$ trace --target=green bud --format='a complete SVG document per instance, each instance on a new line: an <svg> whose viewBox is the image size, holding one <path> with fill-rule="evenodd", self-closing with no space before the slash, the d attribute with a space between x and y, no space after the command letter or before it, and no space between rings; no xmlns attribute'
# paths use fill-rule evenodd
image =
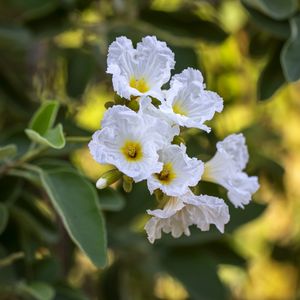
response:
<svg viewBox="0 0 300 300"><path fill-rule="evenodd" d="M107 109L115 105L116 104L112 101L109 101L104 104L104 105L106 109Z"/></svg>
<svg viewBox="0 0 300 300"><path fill-rule="evenodd" d="M133 99L131 100L126 103L127 107L128 107L134 111L137 112L139 109L139 104L137 100Z"/></svg>
<svg viewBox="0 0 300 300"><path fill-rule="evenodd" d="M184 141L183 137L179 136L175 136L172 142L172 144L175 144L180 145L181 143L185 144L185 139Z"/></svg>
<svg viewBox="0 0 300 300"><path fill-rule="evenodd" d="M96 187L99 189L103 189L109 186L117 181L121 178L122 174L119 170L115 169L113 169L111 170L106 172L98 179L96 183Z"/></svg>
<svg viewBox="0 0 300 300"><path fill-rule="evenodd" d="M123 187L124 191L128 193L131 192L133 183L133 179L132 178L125 175L123 175Z"/></svg>

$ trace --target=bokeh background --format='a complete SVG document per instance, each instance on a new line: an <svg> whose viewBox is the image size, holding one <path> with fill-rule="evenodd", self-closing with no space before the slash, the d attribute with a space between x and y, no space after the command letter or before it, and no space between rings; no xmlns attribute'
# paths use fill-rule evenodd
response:
<svg viewBox="0 0 300 300"><path fill-rule="evenodd" d="M20 148L27 147L23 131L33 113L42 101L55 99L61 103L59 119L68 135L89 136L100 126L100 121L105 111L104 103L114 99L110 75L105 75L107 48L117 36L124 35L136 42L146 35L155 35L169 45L176 55L175 74L187 67L199 68L205 77L207 88L220 94L224 100L224 110L211 121L212 132L208 135L196 130L187 131L186 138L189 154L206 160L214 154L216 142L231 133L244 132L251 156L246 172L259 176L261 187L254 197L253 202L243 210L233 208L230 202L231 220L222 236L214 229L205 234L194 229L191 238L184 237L176 240L166 236L153 246L148 243L143 228L146 221L145 209L156 204L143 183L135 185L131 194L125 194L117 184L114 189L120 190L117 199L111 201L109 192L99 192L106 221L109 252L109 266L101 270L95 268L70 240L45 196L24 180L13 177L0 178L0 202L13 201L8 222L1 227L0 244L0 299L74 300L79 299L128 300L220 300L224 299L247 300L300 300L300 85L296 82L300 75L299 1L227 0L12 0L0 2L0 144L17 143ZM43 155L71 163L93 182L110 167L97 165L92 159L85 143L69 145L62 150L47 152ZM198 191L226 198L226 192L216 185L200 183ZM44 283L33 288L24 284L33 281ZM49 294L47 288L55 292Z"/></svg>

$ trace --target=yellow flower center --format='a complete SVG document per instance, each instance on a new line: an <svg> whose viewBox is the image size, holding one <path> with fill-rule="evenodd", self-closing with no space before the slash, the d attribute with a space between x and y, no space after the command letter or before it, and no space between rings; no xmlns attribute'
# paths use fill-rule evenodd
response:
<svg viewBox="0 0 300 300"><path fill-rule="evenodd" d="M121 151L125 157L126 160L132 162L141 160L143 156L142 147L140 143L139 142L131 141L126 141L121 149Z"/></svg>
<svg viewBox="0 0 300 300"><path fill-rule="evenodd" d="M175 173L173 168L172 163L168 162L169 163L165 163L161 172L157 174L156 175L157 179L163 184L167 185L171 183L176 177L176 173Z"/></svg>
<svg viewBox="0 0 300 300"><path fill-rule="evenodd" d="M174 113L185 116L187 116L187 112L180 104L176 103L175 103L172 108L173 108Z"/></svg>
<svg viewBox="0 0 300 300"><path fill-rule="evenodd" d="M149 87L147 83L144 78L138 79L137 79L133 77L132 76L129 83L130 87L137 89L139 92L144 93L148 91L149 89Z"/></svg>

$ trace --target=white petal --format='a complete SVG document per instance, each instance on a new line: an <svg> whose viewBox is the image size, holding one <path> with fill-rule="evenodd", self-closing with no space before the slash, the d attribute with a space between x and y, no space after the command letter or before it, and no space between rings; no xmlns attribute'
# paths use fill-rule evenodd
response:
<svg viewBox="0 0 300 300"><path fill-rule="evenodd" d="M120 58L124 52L130 52L134 50L131 40L123 36L119 37L117 37L115 41L109 46L108 53L107 62L109 67L112 64L118 64Z"/></svg>
<svg viewBox="0 0 300 300"><path fill-rule="evenodd" d="M244 205L248 205L251 200L251 196L257 191L259 187L258 178L254 176L250 177L245 173L241 173L237 176L231 180L230 180L226 183L226 187L228 190L228 197L235 207L239 207L244 208Z"/></svg>
<svg viewBox="0 0 300 300"><path fill-rule="evenodd" d="M239 169L242 170L245 168L247 163L249 159L249 156L247 148L243 134L233 134L228 136L222 141L217 143L217 148L219 151L223 151L227 153L230 157L236 164Z"/></svg>
<svg viewBox="0 0 300 300"><path fill-rule="evenodd" d="M151 210L147 210L147 212L148 214L162 219L166 219L169 218L175 214L183 208L184 208L185 205L184 205L183 201L176 197L171 197L169 201L166 204L163 210L161 209Z"/></svg>
<svg viewBox="0 0 300 300"><path fill-rule="evenodd" d="M224 233L224 226L229 222L230 218L228 206L225 204L224 200L219 198L206 195L195 196L184 199L185 203L189 203L192 205L187 205L192 219L194 224L196 224L198 228L204 231L209 231L210 224L214 224L221 233Z"/></svg>

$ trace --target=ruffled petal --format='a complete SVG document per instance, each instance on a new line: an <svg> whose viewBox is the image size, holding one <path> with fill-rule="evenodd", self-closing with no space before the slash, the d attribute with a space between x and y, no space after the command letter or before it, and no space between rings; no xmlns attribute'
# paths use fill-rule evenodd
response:
<svg viewBox="0 0 300 300"><path fill-rule="evenodd" d="M111 44L109 48L107 73L112 74L113 86L114 90L122 97L128 99L132 96L139 96L148 95L163 101L164 96L161 90L162 85L170 79L171 69L173 69L175 64L174 54L167 46L165 42L161 42L156 39L156 37L146 36L141 42L137 44L137 49L134 49L130 40L124 37L119 37Z"/></svg>
<svg viewBox="0 0 300 300"><path fill-rule="evenodd" d="M228 207L223 200L215 197L211 197L206 195L196 196L188 189L184 195L176 198L172 196L163 209L151 210L146 211L153 217L145 224L145 229L149 240L152 244L157 239L161 239L161 232L170 233L174 238L178 238L183 234L189 236L190 232L189 227L192 225L196 225L200 230L205 231L209 230L210 224L214 224L218 228L220 232L224 233L224 225L227 224L230 218Z"/></svg>
<svg viewBox="0 0 300 300"><path fill-rule="evenodd" d="M227 153L230 157L232 161L236 164L238 169L243 170L248 162L249 158L248 150L246 145L245 138L242 134L233 134L228 136L222 141L217 143L217 147L218 151L221 151Z"/></svg>
<svg viewBox="0 0 300 300"><path fill-rule="evenodd" d="M170 89L166 93L166 101L163 101L159 108L172 122L190 128L195 127L209 132L210 128L203 123L206 121L211 120L216 112L221 112L223 108L223 101L220 96L213 92L205 90L205 86L203 83L203 78L200 71L190 68L189 68L180 73L172 77Z"/></svg>
<svg viewBox="0 0 300 300"><path fill-rule="evenodd" d="M137 182L148 178L151 174L160 172L162 168L162 163L158 161L159 157L157 151L164 147L166 142L170 142L173 138L177 131L165 122L151 116L135 112L124 106L116 105L106 111L102 123L102 129L97 131L93 135L92 140L89 144L90 151L95 160L100 163L113 165L123 173L132 178ZM133 156L129 156L128 151L134 151Z"/></svg>
<svg viewBox="0 0 300 300"><path fill-rule="evenodd" d="M248 151L245 142L245 137L241 134L234 134L227 137L221 142L217 143L217 151L213 158L205 164L205 168L203 176L204 180L216 183L221 185L228 190L227 194L229 199L234 205L236 207L240 207L242 208L250 202L252 195L258 190L259 186L257 177L250 177L243 171L249 159Z"/></svg>

